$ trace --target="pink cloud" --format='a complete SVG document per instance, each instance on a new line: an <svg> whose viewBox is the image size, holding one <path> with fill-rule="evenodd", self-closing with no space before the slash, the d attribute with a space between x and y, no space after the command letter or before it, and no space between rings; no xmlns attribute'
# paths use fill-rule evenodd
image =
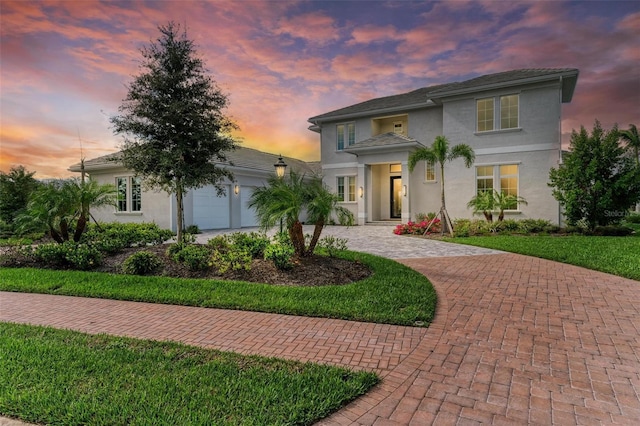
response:
<svg viewBox="0 0 640 426"><path fill-rule="evenodd" d="M323 45L335 41L339 39L339 31L334 19L322 12L318 11L290 17L286 17L279 20L274 30L274 34L286 34L296 38L304 39L307 42L314 45Z"/></svg>

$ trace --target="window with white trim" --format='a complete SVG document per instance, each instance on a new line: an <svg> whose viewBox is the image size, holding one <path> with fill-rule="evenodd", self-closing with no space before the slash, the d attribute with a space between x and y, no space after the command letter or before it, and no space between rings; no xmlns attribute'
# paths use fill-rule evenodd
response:
<svg viewBox="0 0 640 426"><path fill-rule="evenodd" d="M356 176L341 176L337 178L337 190L338 200L341 202L356 202Z"/></svg>
<svg viewBox="0 0 640 426"><path fill-rule="evenodd" d="M504 95L497 98L492 97L479 99L476 100L477 121L476 132L481 132L492 131L496 129L504 130L511 129L515 129L519 127L519 94ZM498 117L494 112L496 106L501 113Z"/></svg>
<svg viewBox="0 0 640 426"><path fill-rule="evenodd" d="M515 164L504 164L500 165L476 166L476 194L488 191L496 191L508 195L519 196L519 165ZM506 210L517 210L518 206L517 201Z"/></svg>
<svg viewBox="0 0 640 426"><path fill-rule="evenodd" d="M127 177L116 177L116 187L117 191L116 210L119 212L138 212L142 210L141 183L141 177L125 176Z"/></svg>
<svg viewBox="0 0 640 426"><path fill-rule="evenodd" d="M435 182L436 180L436 172L435 165L433 162L425 161L425 182Z"/></svg>
<svg viewBox="0 0 640 426"><path fill-rule="evenodd" d="M343 124L339 124L336 126L337 138L337 150L342 150L346 147L353 145L355 142L355 123L347 123Z"/></svg>

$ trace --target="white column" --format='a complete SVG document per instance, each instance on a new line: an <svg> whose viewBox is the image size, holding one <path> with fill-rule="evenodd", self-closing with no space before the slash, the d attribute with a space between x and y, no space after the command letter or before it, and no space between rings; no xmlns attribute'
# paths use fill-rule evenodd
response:
<svg viewBox="0 0 640 426"><path fill-rule="evenodd" d="M403 192L401 212L401 219L404 224L409 221L411 217L410 205L411 189L409 183L410 179L409 178L408 161L404 159L401 163L401 177L403 188L402 187ZM404 188L406 188L406 195L404 195Z"/></svg>
<svg viewBox="0 0 640 426"><path fill-rule="evenodd" d="M370 190L368 187L367 182L368 180L366 175L368 171L368 167L364 164L358 164L357 171L356 187L357 209L357 214L356 223L361 226L365 225L367 218L367 205L369 197L368 194ZM362 197L359 196L361 192L360 187L363 191Z"/></svg>

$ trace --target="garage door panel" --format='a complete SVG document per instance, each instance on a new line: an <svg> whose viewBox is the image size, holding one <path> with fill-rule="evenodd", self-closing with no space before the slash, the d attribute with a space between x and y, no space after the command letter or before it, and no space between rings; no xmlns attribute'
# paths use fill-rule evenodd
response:
<svg viewBox="0 0 640 426"><path fill-rule="evenodd" d="M194 190L193 197L193 223L201 229L224 229L230 227L230 218L229 189L226 185L224 196L218 197L215 187L208 186Z"/></svg>

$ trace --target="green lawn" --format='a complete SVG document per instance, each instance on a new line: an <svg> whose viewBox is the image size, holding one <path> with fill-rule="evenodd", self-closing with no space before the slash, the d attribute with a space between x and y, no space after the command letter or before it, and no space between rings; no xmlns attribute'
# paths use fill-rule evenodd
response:
<svg viewBox="0 0 640 426"><path fill-rule="evenodd" d="M447 241L518 253L557 261L617 275L636 280L640 280L640 236L616 237L576 236L500 236L454 238Z"/></svg>
<svg viewBox="0 0 640 426"><path fill-rule="evenodd" d="M34 326L0 323L0 413L32 422L71 425L90 424L113 425L186 425L195 424L238 425L305 425L314 423L370 389L378 380L375 374L319 365L208 350L172 343L139 340L81 333Z"/></svg>
<svg viewBox="0 0 640 426"><path fill-rule="evenodd" d="M375 271L370 278L348 285L315 287L292 287L240 282L120 275L90 272L48 270L28 268L0 268L0 290L68 295L196 306L246 310L297 315L335 318L402 325L412 325L421 321L426 327L432 320L435 312L436 294L430 282L421 274L392 260L363 253L345 252L340 256L364 262Z"/></svg>

